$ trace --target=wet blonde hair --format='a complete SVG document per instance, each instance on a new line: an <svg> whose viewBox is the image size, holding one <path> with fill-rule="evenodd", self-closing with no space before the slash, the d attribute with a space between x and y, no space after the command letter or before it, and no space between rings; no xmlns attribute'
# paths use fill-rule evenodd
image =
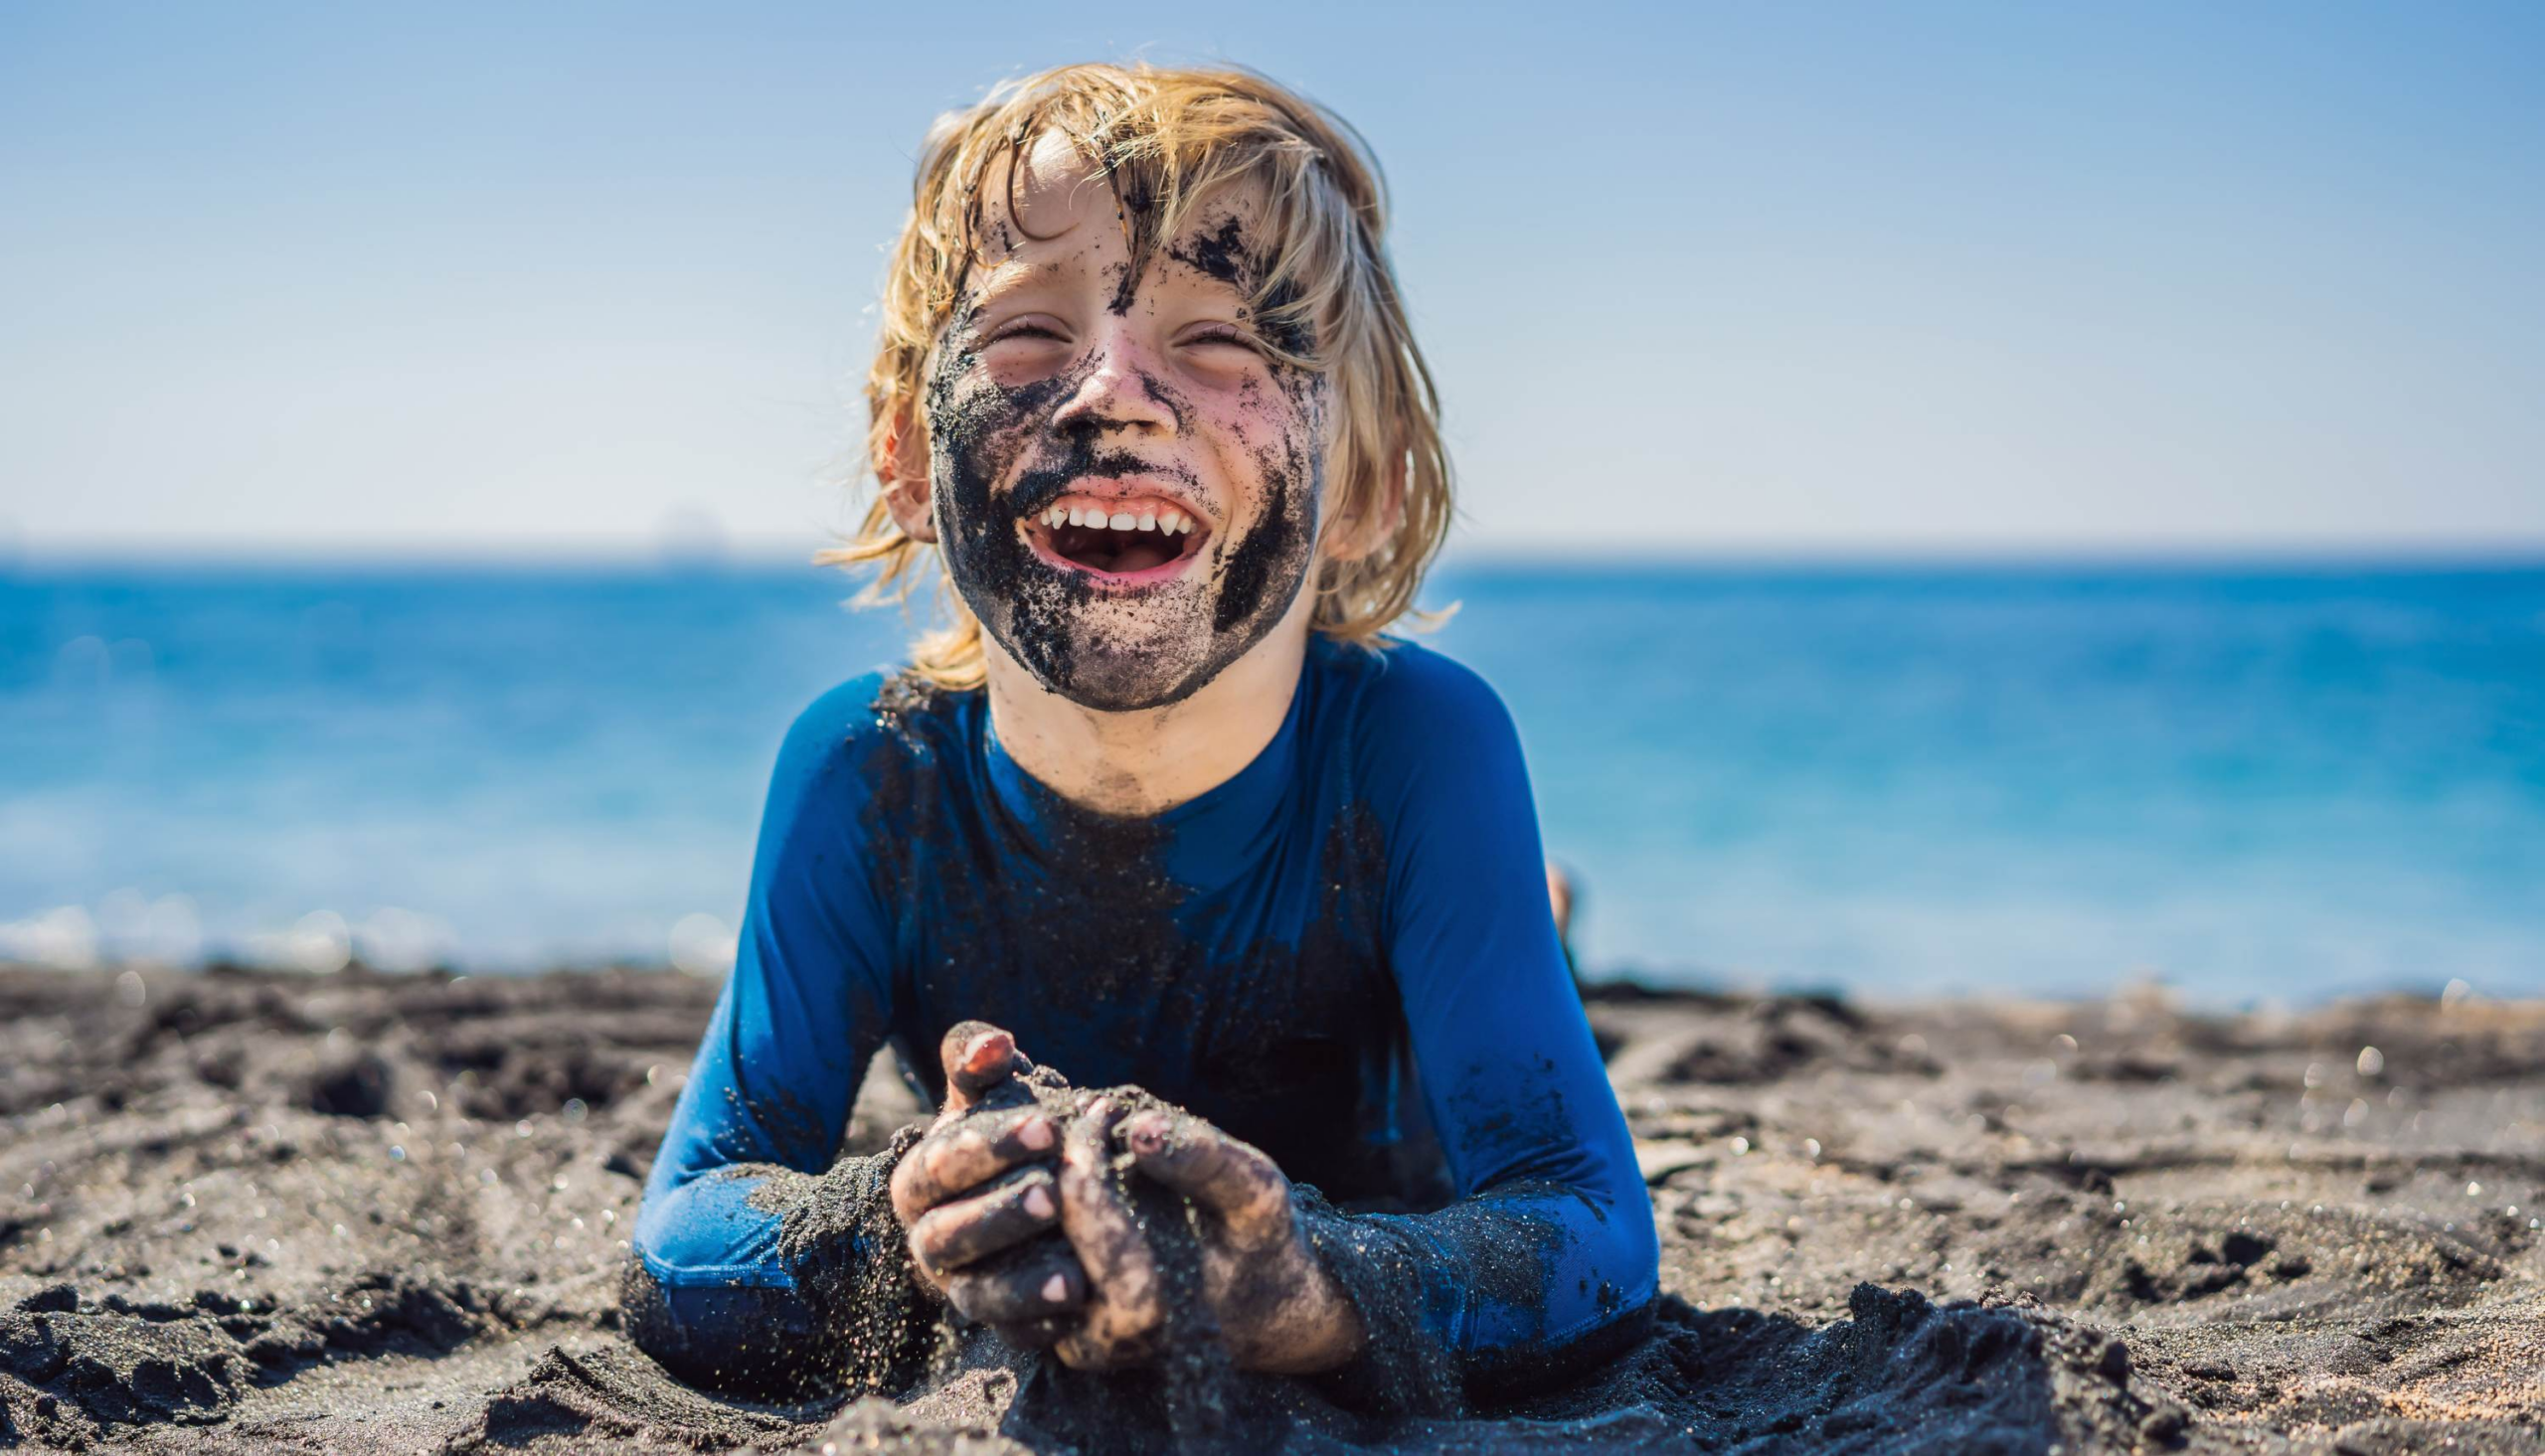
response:
<svg viewBox="0 0 2545 1456"><path fill-rule="evenodd" d="M1383 521L1394 479L1402 471L1401 517L1365 554L1350 562L1319 557L1312 627L1336 639L1366 644L1406 615L1452 519L1450 472L1440 432L1438 394L1410 326L1384 246L1387 201L1377 164L1348 123L1265 78L1240 70L1161 69L1142 64L1066 66L1000 84L979 105L940 117L930 131L916 170L914 209L890 257L876 357L868 377L868 461L881 481L902 428L925 432L924 377L977 252L984 189L1002 157L1013 163L1045 136L1059 136L1132 205L1122 209L1135 271L1186 228L1203 202L1231 188L1254 187L1265 201L1262 247L1251 310L1272 358L1328 376L1333 423L1322 518ZM865 600L905 600L920 583L948 584L934 549L898 529L879 490L853 540L816 558L821 564L875 568ZM913 667L940 686L965 689L983 681L982 628L955 591L938 592L950 623L914 644Z"/></svg>

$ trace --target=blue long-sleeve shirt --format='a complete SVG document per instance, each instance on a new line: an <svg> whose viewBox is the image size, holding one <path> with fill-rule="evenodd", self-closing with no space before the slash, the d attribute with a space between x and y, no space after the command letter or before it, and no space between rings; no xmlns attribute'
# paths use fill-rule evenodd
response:
<svg viewBox="0 0 2545 1456"><path fill-rule="evenodd" d="M1317 637L1279 732L1235 778L1159 816L1124 820L1079 809L1027 775L995 739L983 694L934 691L880 673L850 682L815 701L789 731L772 778L738 956L651 1173L633 1240L651 1307L632 1327L689 1350L747 1347L755 1325L800 1323L765 1178L831 1166L867 1061L888 1040L940 1096L937 1043L951 1024L976 1017L1010 1029L1025 1052L1085 1087L1134 1082L1268 1151L1293 1180L1319 1188L1400 1250L1420 1323L1467 1373L1552 1358L1640 1314L1655 1292L1658 1253L1648 1202L1550 917L1535 814L1515 729L1491 688L1457 663L1411 644L1372 653Z"/></svg>

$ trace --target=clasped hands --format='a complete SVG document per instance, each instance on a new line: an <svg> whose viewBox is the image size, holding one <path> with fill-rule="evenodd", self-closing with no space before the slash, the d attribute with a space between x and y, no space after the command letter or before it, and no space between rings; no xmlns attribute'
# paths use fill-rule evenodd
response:
<svg viewBox="0 0 2545 1456"><path fill-rule="evenodd" d="M921 1280L964 1316L1079 1369L1109 1370L1140 1364L1160 1353L1168 1301L1157 1253L1110 1175L1118 1150L1132 1171L1190 1200L1201 1250L1201 1291L1235 1365L1271 1374L1305 1374L1333 1368L1358 1354L1365 1337L1358 1312L1308 1248L1286 1178L1267 1155L1193 1115L1130 1109L1105 1096L1067 1117L998 1093L1029 1066L1006 1031L971 1021L949 1030L940 1049L947 1088L941 1113L896 1165L889 1188Z"/></svg>

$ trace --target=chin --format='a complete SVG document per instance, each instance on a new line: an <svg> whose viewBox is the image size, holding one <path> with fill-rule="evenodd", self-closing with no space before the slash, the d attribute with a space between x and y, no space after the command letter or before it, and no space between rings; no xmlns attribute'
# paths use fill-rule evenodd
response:
<svg viewBox="0 0 2545 1456"><path fill-rule="evenodd" d="M1044 688L1086 709L1106 712L1132 712L1167 708L1183 701L1216 678L1235 656L1222 657L1208 649L1213 644L1188 642L1175 635L1125 642L1110 632L1085 631L1030 635L1029 640L1001 641Z"/></svg>
<svg viewBox="0 0 2545 1456"><path fill-rule="evenodd" d="M1200 691L1264 640L1289 608L1306 577L1298 563L1278 558L1259 564L1241 548L1238 569L1184 552L1154 564L1116 563L1158 571L1156 579L1122 581L1118 570L1094 570L1062 554L1023 549L1036 543L1020 542L995 570L969 570L969 557L954 557L956 586L991 638L1046 690L1092 712L1138 712L1172 707Z"/></svg>

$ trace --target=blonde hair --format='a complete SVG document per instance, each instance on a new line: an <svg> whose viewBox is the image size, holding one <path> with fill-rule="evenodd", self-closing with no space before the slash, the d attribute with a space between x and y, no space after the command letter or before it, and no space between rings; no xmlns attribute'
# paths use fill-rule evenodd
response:
<svg viewBox="0 0 2545 1456"><path fill-rule="evenodd" d="M984 184L1001 157L1015 164L1044 135L1060 135L1122 195L1143 204L1123 209L1135 273L1214 193L1250 184L1263 194L1267 238L1251 304L1272 357L1330 378L1335 421L1323 516L1386 523L1400 471L1403 487L1393 528L1354 561L1319 558L1312 628L1340 640L1367 644L1411 611L1418 588L1451 522L1451 486L1433 379L1415 341L1384 246L1387 200L1377 164L1349 124L1265 78L1242 70L1159 69L1139 64L1066 66L1000 84L978 105L937 119L916 167L914 208L890 258L876 358L868 375L868 463L880 478L901 429L926 430L923 377L977 252ZM934 549L898 529L879 490L853 540L815 558L825 564L876 569L864 600L904 600L924 580L945 585L944 567L925 569ZM939 591L950 624L914 644L913 667L940 687L963 689L982 682L982 628L956 592Z"/></svg>

